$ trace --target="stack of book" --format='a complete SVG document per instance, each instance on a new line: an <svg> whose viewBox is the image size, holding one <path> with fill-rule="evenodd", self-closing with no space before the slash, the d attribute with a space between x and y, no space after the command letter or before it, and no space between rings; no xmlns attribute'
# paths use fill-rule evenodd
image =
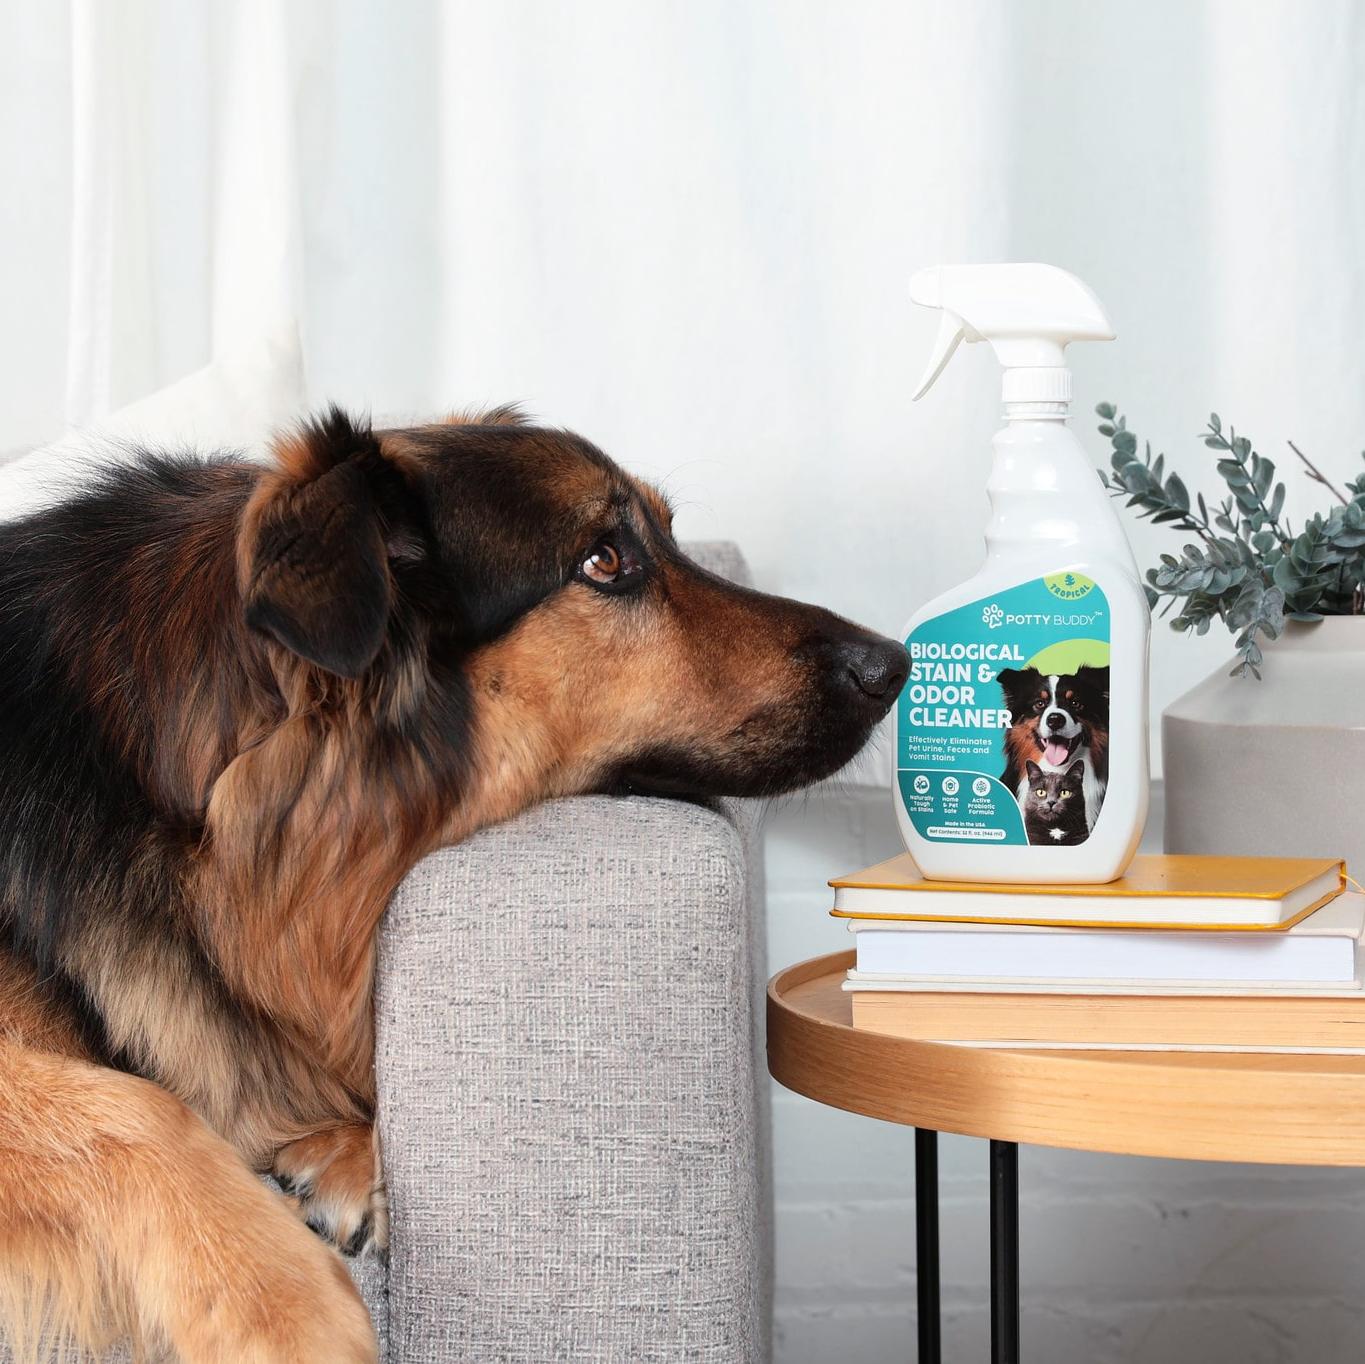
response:
<svg viewBox="0 0 1365 1364"><path fill-rule="evenodd" d="M988 885L924 880L906 855L834 881L834 916L847 920L856 945L856 964L847 974L854 1026L912 1039L980 1046L1083 1049L1280 1051L1365 1054L1365 990L1362 979L1365 895L1346 893L1345 865L1334 860L1138 856L1120 881L1096 886Z"/></svg>

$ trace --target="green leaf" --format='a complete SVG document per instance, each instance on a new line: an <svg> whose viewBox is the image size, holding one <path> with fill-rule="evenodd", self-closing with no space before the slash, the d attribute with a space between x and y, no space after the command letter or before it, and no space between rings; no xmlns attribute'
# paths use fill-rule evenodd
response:
<svg viewBox="0 0 1365 1364"><path fill-rule="evenodd" d="M1264 501L1270 489L1275 470L1273 462L1258 455L1252 455L1252 474L1255 488L1261 500Z"/></svg>
<svg viewBox="0 0 1365 1364"><path fill-rule="evenodd" d="M1117 411L1114 404L1106 401L1097 404L1095 410L1096 414L1107 420L1112 420L1116 415Z"/></svg>
<svg viewBox="0 0 1365 1364"><path fill-rule="evenodd" d="M1221 432L1221 420L1216 412L1209 415L1208 424L1214 432Z"/></svg>

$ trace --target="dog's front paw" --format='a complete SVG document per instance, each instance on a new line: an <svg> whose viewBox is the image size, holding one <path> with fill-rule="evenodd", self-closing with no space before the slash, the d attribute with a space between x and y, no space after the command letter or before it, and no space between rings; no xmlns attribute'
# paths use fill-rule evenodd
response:
<svg viewBox="0 0 1365 1364"><path fill-rule="evenodd" d="M388 1245L388 1207L378 1154L377 1134L370 1124L350 1124L305 1136L283 1147L277 1152L272 1170L283 1191L296 1200L301 1214L312 1229L350 1256L372 1247L383 1254Z"/></svg>

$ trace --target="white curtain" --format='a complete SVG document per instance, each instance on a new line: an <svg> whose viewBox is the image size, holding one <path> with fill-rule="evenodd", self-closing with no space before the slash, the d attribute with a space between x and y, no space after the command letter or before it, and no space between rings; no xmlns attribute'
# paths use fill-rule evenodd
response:
<svg viewBox="0 0 1365 1364"><path fill-rule="evenodd" d="M296 157L295 76L284 7L273 0L237 0L227 5L76 0L69 10L71 207L65 421L85 425L224 354L236 352L296 322L302 300L301 207Z"/></svg>
<svg viewBox="0 0 1365 1364"><path fill-rule="evenodd" d="M575 426L676 494L686 533L739 539L765 584L820 600L888 630L977 563L997 381L989 358L972 347L922 405L907 397L934 325L906 302L911 268L946 259L1045 259L1073 268L1106 300L1121 339L1075 355L1083 431L1091 401L1113 398L1209 492L1213 460L1192 437L1213 407L1283 461L1293 437L1337 478L1355 472L1365 436L1365 265L1365 11L1350 0L1146 3L819 0L447 0L15 0L0 58L9 205L0 221L9 306L1 356L0 450L86 423L282 326L299 328L311 393L390 413L520 397L546 419ZM1227 642L1179 640L1157 630L1155 708L1216 663ZM1316 492L1294 473L1288 509L1300 516ZM1143 528L1134 539L1149 562L1164 533Z"/></svg>

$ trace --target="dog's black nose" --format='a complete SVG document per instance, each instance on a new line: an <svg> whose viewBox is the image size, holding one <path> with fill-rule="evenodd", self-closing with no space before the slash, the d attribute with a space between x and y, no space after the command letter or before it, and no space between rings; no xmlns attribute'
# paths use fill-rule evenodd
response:
<svg viewBox="0 0 1365 1364"><path fill-rule="evenodd" d="M909 655L903 646L889 639L873 636L859 639L847 641L840 648L841 659L853 681L862 692L871 698L888 701L898 694L909 673Z"/></svg>
<svg viewBox="0 0 1365 1364"><path fill-rule="evenodd" d="M1066 721L1066 717L1059 713L1055 712L1047 716L1046 721L1047 727L1051 730L1055 731L1064 728Z"/></svg>

